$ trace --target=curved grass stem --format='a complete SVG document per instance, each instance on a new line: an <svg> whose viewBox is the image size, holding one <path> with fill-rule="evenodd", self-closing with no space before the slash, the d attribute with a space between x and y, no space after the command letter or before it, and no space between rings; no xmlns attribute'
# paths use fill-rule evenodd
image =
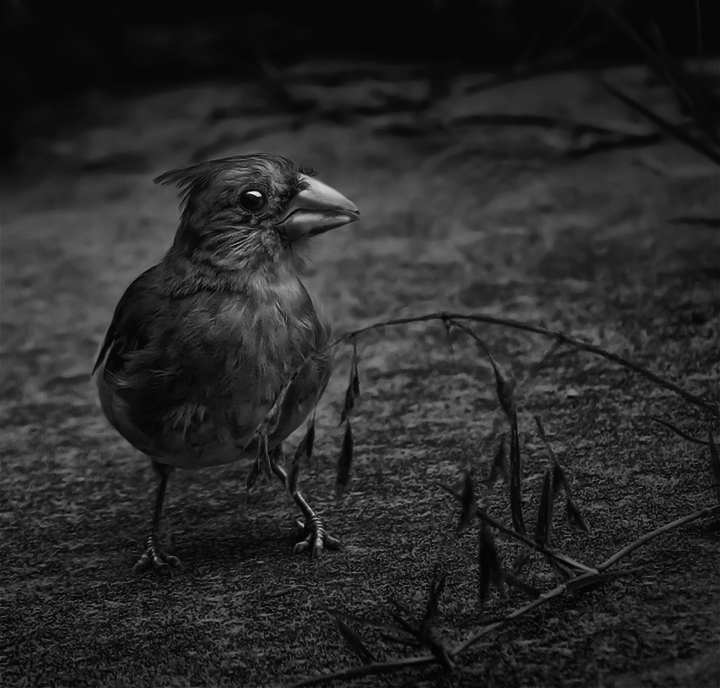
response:
<svg viewBox="0 0 720 688"><path fill-rule="evenodd" d="M720 419L720 409L718 405L689 392L670 381L663 378L644 367L624 357L573 337L561 331L553 330L517 320L482 314L457 313L440 311L417 316L392 319L376 323L345 333L332 342L331 347L352 340L364 333L379 329L407 324L425 322L437 320L443 322L464 321L495 325L532 333L547 337L579 350L594 354L632 371L650 380L656 384L680 396L686 401L705 410Z"/></svg>

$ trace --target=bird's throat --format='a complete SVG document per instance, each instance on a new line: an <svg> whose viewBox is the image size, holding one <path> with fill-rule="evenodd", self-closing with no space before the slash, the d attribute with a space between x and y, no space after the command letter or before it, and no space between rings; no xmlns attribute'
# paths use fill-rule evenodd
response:
<svg viewBox="0 0 720 688"><path fill-rule="evenodd" d="M279 298L292 295L303 288L299 279L298 266L299 258L289 257L279 261L263 260L227 261L215 254L207 254L201 251L190 253L170 250L163 260L163 265L166 278L166 291L170 294L180 297L201 291L237 292L243 294L253 293L263 299L275 295Z"/></svg>

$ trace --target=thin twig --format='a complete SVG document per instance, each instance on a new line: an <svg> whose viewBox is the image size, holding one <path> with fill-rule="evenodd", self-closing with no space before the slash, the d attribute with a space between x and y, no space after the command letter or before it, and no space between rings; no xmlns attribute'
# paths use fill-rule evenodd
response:
<svg viewBox="0 0 720 688"><path fill-rule="evenodd" d="M720 415L720 410L710 403L661 378L638 364L593 345L580 341L560 332L514 320L479 314L466 314L437 312L413 317L392 319L374 324L346 333L330 343L329 348L333 349L342 343L353 341L361 334L386 327L437 320L459 326L458 321L467 321L504 326L553 338L559 344L566 344L575 348L595 354L631 370L676 393L690 403L702 407L716 416ZM602 578L601 574L620 560L657 537L695 520L720 513L720 505L704 509L676 520L641 537L618 552L594 569L572 562L586 571L582 574L559 585L499 620L484 627L448 652L449 658L455 658L487 635L508 625L536 608L569 591L593 584ZM348 668L338 671L304 679L293 684L288 688L298 688L323 684L338 680L349 680L366 676L391 673L407 669L417 668L438 663L438 658L433 655L422 655ZM504 526L479 509L476 516L498 529L511 535L533 549L562 560L566 557L550 551L523 535ZM451 487L440 485L458 499L463 499ZM467 333L479 338L466 327L460 326Z"/></svg>
<svg viewBox="0 0 720 688"><path fill-rule="evenodd" d="M457 657L484 637L502 628L555 598L568 592L569 587L576 588L585 579L591 580L597 578L597 571L591 571L567 582L560 584L538 598L517 609L502 619L484 627L448 652L451 658ZM312 678L294 684L289 688L317 685L338 679L350 679L370 675L394 672L399 670L427 665L437 661L433 655L425 655L376 664L354 667ZM598 573L604 571L635 550L657 537L688 523L720 512L720 504L702 510L676 520L641 537L615 554L597 568Z"/></svg>
<svg viewBox="0 0 720 688"><path fill-rule="evenodd" d="M634 551L657 537L693 521L720 513L720 504L693 513L678 519L642 536L619 551L596 568L559 585L499 620L484 627L449 651L448 655L452 659L460 655L484 637L508 625L549 601L570 591L581 588L584 580L588 585L596 582L600 574ZM382 663L376 663L355 667L351 667L335 672L308 678L292 684L287 688L299 688L324 684L336 680L348 680L365 676L391 673L410 668L416 668L438 663L437 658L432 654L413 657L397 659Z"/></svg>
<svg viewBox="0 0 720 688"><path fill-rule="evenodd" d="M647 415L648 419L663 425L674 433L686 440L702 446L710 446L711 442L709 441L698 439L685 432L668 421L652 415Z"/></svg>
<svg viewBox="0 0 720 688"><path fill-rule="evenodd" d="M485 636L507 625L513 621L554 598L566 592L566 584L563 583L520 608L498 621L490 624L484 627L461 643L455 648L449 651L450 657L455 657L459 655ZM584 575L597 575L593 573Z"/></svg>
<svg viewBox="0 0 720 688"><path fill-rule="evenodd" d="M561 584L498 621L484 627L449 652L451 657L456 657L483 637L502 628L515 620L552 599L561 595L568 591L569 586L575 588L585 579L592 579L597 577L597 573L589 572ZM641 537L621 550L597 567L597 571L601 573L609 568L636 549L646 544L653 539L685 524L716 513L720 513L720 504L702 510L676 520Z"/></svg>
<svg viewBox="0 0 720 688"><path fill-rule="evenodd" d="M713 515L720 513L720 505L716 505L693 513L660 527L653 531L644 535L628 545L624 548L596 567L599 572L603 572L612 566L632 552L657 537L690 522Z"/></svg>
<svg viewBox="0 0 720 688"><path fill-rule="evenodd" d="M641 115L655 124L664 131L669 133L682 143L695 150L716 164L720 164L720 155L716 150L685 132L681 127L670 122L641 103L605 81L601 79L601 83L608 92L616 98L633 109Z"/></svg>
<svg viewBox="0 0 720 688"><path fill-rule="evenodd" d="M604 0L591 0L592 4L611 19L617 27L627 35L640 49L644 54L649 67L657 74L659 78L668 82L682 101L691 108L696 120L715 144L720 143L715 124L703 97L697 90L695 85L685 72L680 63L659 45L653 50L616 8Z"/></svg>

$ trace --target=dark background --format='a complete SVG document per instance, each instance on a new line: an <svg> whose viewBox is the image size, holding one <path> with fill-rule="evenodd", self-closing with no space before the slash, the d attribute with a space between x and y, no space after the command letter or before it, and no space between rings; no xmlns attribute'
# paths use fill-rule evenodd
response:
<svg viewBox="0 0 720 688"><path fill-rule="evenodd" d="M638 37L654 50L686 58L718 51L718 4L710 0L434 0L416 1L294 2L230 3L211 0L199 3L73 0L59 1L3 0L2 13L0 86L3 94L0 151L4 160L16 160L25 140L41 131L46 136L71 121L77 122L83 113L59 107L82 93L101 92L120 96L141 90L218 78L263 81L273 90L273 70L313 59L409 63L426 66L437 94L441 94L448 75L467 70L540 70L607 65L644 60ZM302 109L302 103L284 101L285 109ZM341 81L353 74L336 73L334 79Z"/></svg>
<svg viewBox="0 0 720 688"><path fill-rule="evenodd" d="M282 685L360 664L325 609L385 623L382 628L349 622L380 662L420 654L393 615L401 602L414 624L424 617L431 580L440 565L447 576L433 632L451 649L529 602L518 588L480 603L478 524L457 535L459 508L440 484L462 491L467 470L475 476L478 500L502 523L512 523L506 479L486 489L498 448L510 435L490 361L471 338L435 319L358 334L360 395L352 412L354 455L351 483L341 501L334 497L351 347L342 347L318 413L314 457L300 468L301 491L346 549L313 561L294 555L296 509L278 485L261 481L246 495L247 465L174 474L163 516L163 545L184 564L173 578L131 574L149 527L155 480L152 469L104 420L89 375L118 301L130 282L165 254L178 224L177 190L153 185L154 176L198 161L257 151L279 153L310 168L361 208L361 221L318 237L303 280L320 301L336 335L390 319L442 311L477 313L548 328L649 369L664 385L611 362L512 327L472 325L514 388L524 475L521 498L529 534L540 519L545 471L552 465L534 418L540 417L591 534L570 527L562 497L555 504L551 545L557 551L593 567L642 537L645 543L612 569L618 577L550 598L462 653L452 674L434 667L383 677L383 685L455 688L537 686L622 688L719 685L720 583L717 497L707 437L719 437L718 417L669 390L668 382L716 406L720 368L718 65L717 52L717 2L678 1L304 2L201 3L182 10L170 2L0 2L3 12L0 321L0 683L4 686L115 686L119 688ZM532 557L521 580L546 593L564 581L543 557ZM507 571L523 549L514 540L495 539ZM711 515L646 539L656 529L698 512ZM372 675L351 685L374 688L379 680ZM301 434L285 444L290 456Z"/></svg>

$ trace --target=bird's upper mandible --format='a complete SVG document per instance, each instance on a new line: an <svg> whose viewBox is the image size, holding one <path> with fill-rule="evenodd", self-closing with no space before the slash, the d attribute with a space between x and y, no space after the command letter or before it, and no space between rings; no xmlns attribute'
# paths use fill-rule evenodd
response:
<svg viewBox="0 0 720 688"><path fill-rule="evenodd" d="M313 236L350 223L356 221L360 215L359 211L352 202L336 190L320 181L300 172L299 176L301 190L291 197L285 208L284 215L277 225L281 230L288 241L292 243L307 236Z"/></svg>

